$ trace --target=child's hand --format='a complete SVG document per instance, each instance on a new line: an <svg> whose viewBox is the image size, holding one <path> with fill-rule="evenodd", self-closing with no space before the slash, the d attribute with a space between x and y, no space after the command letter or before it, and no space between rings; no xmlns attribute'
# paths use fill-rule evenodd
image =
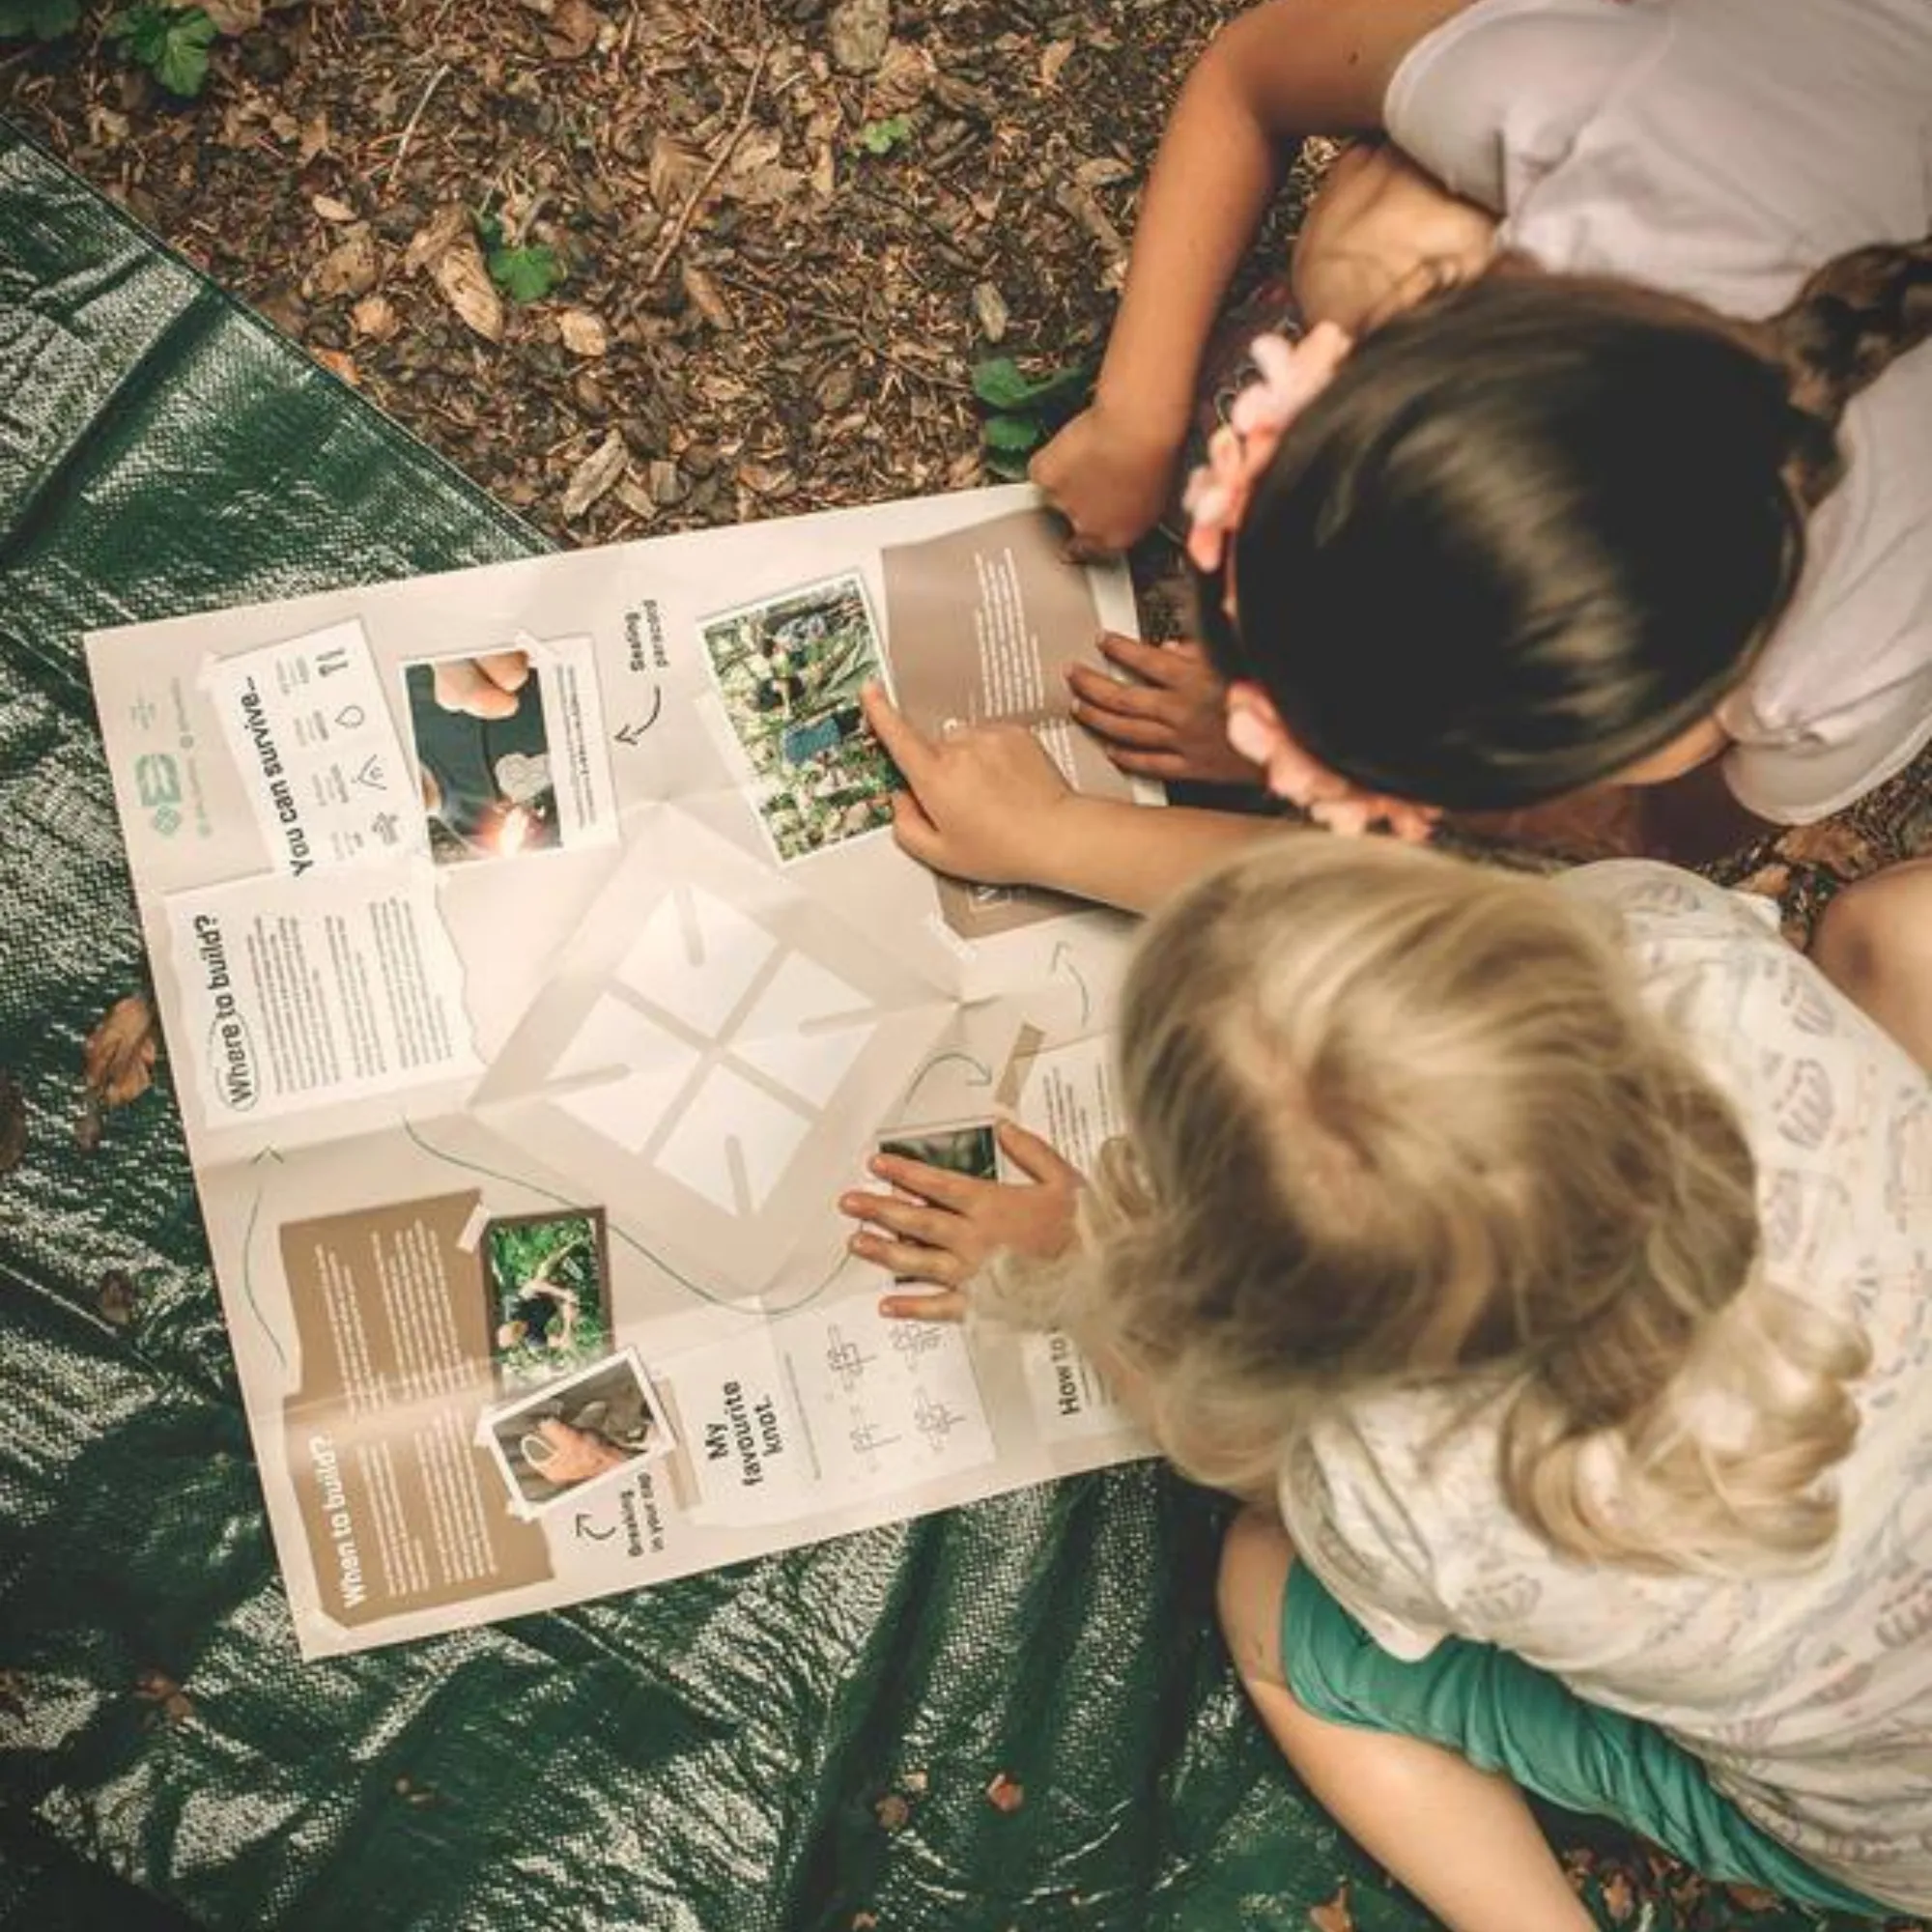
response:
<svg viewBox="0 0 1932 1932"><path fill-rule="evenodd" d="M931 1292L885 1296L880 1307L887 1316L956 1321L965 1315L967 1281L998 1251L1044 1261L1063 1253L1072 1239L1081 1177L1046 1141L1009 1122L1001 1122L996 1130L1006 1154L1031 1180L1014 1185L979 1179L884 1152L869 1162L871 1172L916 1200L857 1189L840 1198L840 1210L865 1225L849 1240L850 1251L904 1279L933 1284Z"/></svg>
<svg viewBox="0 0 1932 1932"><path fill-rule="evenodd" d="M902 716L878 686L870 685L862 696L867 722L910 788L893 795L894 832L904 851L939 872L987 884L1033 883L1053 816L1076 797L1033 733L1018 725L961 726L938 739L929 738Z"/></svg>
<svg viewBox="0 0 1932 1932"><path fill-rule="evenodd" d="M1182 640L1152 646L1107 632L1098 644L1105 656L1143 681L1126 683L1089 667L1076 666L1066 674L1074 696L1073 716L1098 739L1111 761L1122 770L1162 781L1188 780L1221 783L1262 783L1261 768L1234 749L1227 738L1226 688L1198 643Z"/></svg>
<svg viewBox="0 0 1932 1932"><path fill-rule="evenodd" d="M1169 502L1183 446L1096 402L1064 428L1034 458L1028 473L1070 525L1075 555L1103 554L1125 550L1155 526Z"/></svg>

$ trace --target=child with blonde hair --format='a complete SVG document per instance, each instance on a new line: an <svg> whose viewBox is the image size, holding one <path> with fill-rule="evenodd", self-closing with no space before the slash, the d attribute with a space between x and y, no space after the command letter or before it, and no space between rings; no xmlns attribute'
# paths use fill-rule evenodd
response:
<svg viewBox="0 0 1932 1932"><path fill-rule="evenodd" d="M1264 1720L1308 1786L1366 1847L1457 1932L1553 1932L1589 1926L1520 1794L1616 1818L1709 1872L1829 1910L1932 1912L1932 1082L1747 900L1648 861L1587 867L1554 881L1491 871L1413 845L1286 832L1209 873L1151 921L1124 984L1117 1071L1126 1133L1088 1187L1041 1141L1009 1127L1006 1144L1036 1183L1003 1187L885 1157L877 1169L902 1194L848 1196L858 1252L938 1292L894 1295L895 1313L982 1314L1065 1328L1115 1373L1180 1469L1251 1501L1225 1547L1219 1603L1235 1663Z"/></svg>

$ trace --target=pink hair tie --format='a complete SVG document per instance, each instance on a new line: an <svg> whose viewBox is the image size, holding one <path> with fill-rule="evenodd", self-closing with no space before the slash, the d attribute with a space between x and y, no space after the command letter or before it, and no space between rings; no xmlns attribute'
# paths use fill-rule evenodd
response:
<svg viewBox="0 0 1932 1932"><path fill-rule="evenodd" d="M1322 321L1296 344L1276 333L1256 338L1250 352L1260 375L1235 398L1228 423L1216 429L1208 442L1206 462L1192 472L1182 501L1191 523L1186 547L1191 560L1206 573L1221 569L1230 540L1239 527L1257 484L1271 463L1290 424L1327 385L1352 348L1350 337L1335 324Z"/></svg>

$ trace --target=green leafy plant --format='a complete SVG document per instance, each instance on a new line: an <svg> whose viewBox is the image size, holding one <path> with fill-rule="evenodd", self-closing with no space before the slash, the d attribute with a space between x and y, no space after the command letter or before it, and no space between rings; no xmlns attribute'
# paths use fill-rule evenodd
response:
<svg viewBox="0 0 1932 1932"><path fill-rule="evenodd" d="M1092 369L1086 364L1071 365L1037 380L1026 377L1011 357L1000 356L978 363L972 373L974 394L988 412L982 424L982 442L989 470L1006 479L1023 478L1030 456L1085 405L1092 388Z"/></svg>
<svg viewBox="0 0 1932 1932"><path fill-rule="evenodd" d="M127 58L149 71L161 87L182 99L199 96L209 71L209 48L216 36L215 25L200 6L181 7L144 3L116 14L105 30L108 38L119 43Z"/></svg>
<svg viewBox="0 0 1932 1932"><path fill-rule="evenodd" d="M477 232L486 251L486 265L492 280L514 301L526 304L543 298L567 277L567 269L556 251L546 245L508 244L500 220L492 213L477 217Z"/></svg>
<svg viewBox="0 0 1932 1932"><path fill-rule="evenodd" d="M33 40L49 42L72 31L79 20L79 0L0 0L0 40Z"/></svg>
<svg viewBox="0 0 1932 1932"><path fill-rule="evenodd" d="M914 125L906 115L896 114L888 118L865 124L857 135L857 145L867 153L875 156L885 156L911 138Z"/></svg>

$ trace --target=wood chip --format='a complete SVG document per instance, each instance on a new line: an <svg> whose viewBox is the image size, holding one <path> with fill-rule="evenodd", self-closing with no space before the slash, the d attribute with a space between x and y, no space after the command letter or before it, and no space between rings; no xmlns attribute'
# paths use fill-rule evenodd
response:
<svg viewBox="0 0 1932 1932"><path fill-rule="evenodd" d="M549 25L544 35L545 49L554 57L561 59L578 59L590 52L596 45L606 20L586 0L556 0L549 14Z"/></svg>
<svg viewBox="0 0 1932 1932"><path fill-rule="evenodd" d="M566 521L580 518L615 485L627 466L629 453L621 432L612 430L596 449L579 465L573 473L562 499L561 512Z"/></svg>
<svg viewBox="0 0 1932 1932"><path fill-rule="evenodd" d="M737 326L736 315L714 281L701 270L688 263L682 267L681 279L685 294L708 323L723 331L733 331Z"/></svg>
<svg viewBox="0 0 1932 1932"><path fill-rule="evenodd" d="M311 201L311 206L316 214L326 221L336 224L347 224L356 220L357 216L354 208L334 197L324 194L316 194Z"/></svg>
<svg viewBox="0 0 1932 1932"><path fill-rule="evenodd" d="M357 301L350 311L351 324L357 334L378 341L386 341L396 334L400 327L400 318L392 302L384 296L374 293Z"/></svg>
<svg viewBox="0 0 1932 1932"><path fill-rule="evenodd" d="M1043 91L1051 91L1057 86L1060 74L1075 49L1075 43L1068 39L1051 43L1042 52L1038 67L1038 84Z"/></svg>
<svg viewBox="0 0 1932 1932"><path fill-rule="evenodd" d="M266 0L197 0L200 6L220 35L234 37L262 26Z"/></svg>
<svg viewBox="0 0 1932 1932"><path fill-rule="evenodd" d="M605 356L609 349L609 335L603 320L595 313L585 309L574 308L562 311L557 318L558 333L564 347L571 354L587 359Z"/></svg>
<svg viewBox="0 0 1932 1932"><path fill-rule="evenodd" d="M998 288L988 280L975 284L972 294L973 309L982 336L991 345L1004 340L1009 321L1009 312L1004 298Z"/></svg>
<svg viewBox="0 0 1932 1932"><path fill-rule="evenodd" d="M363 222L345 233L344 239L323 259L304 286L304 294L312 300L329 300L344 297L360 297L373 289L381 275L381 260L372 230Z"/></svg>

